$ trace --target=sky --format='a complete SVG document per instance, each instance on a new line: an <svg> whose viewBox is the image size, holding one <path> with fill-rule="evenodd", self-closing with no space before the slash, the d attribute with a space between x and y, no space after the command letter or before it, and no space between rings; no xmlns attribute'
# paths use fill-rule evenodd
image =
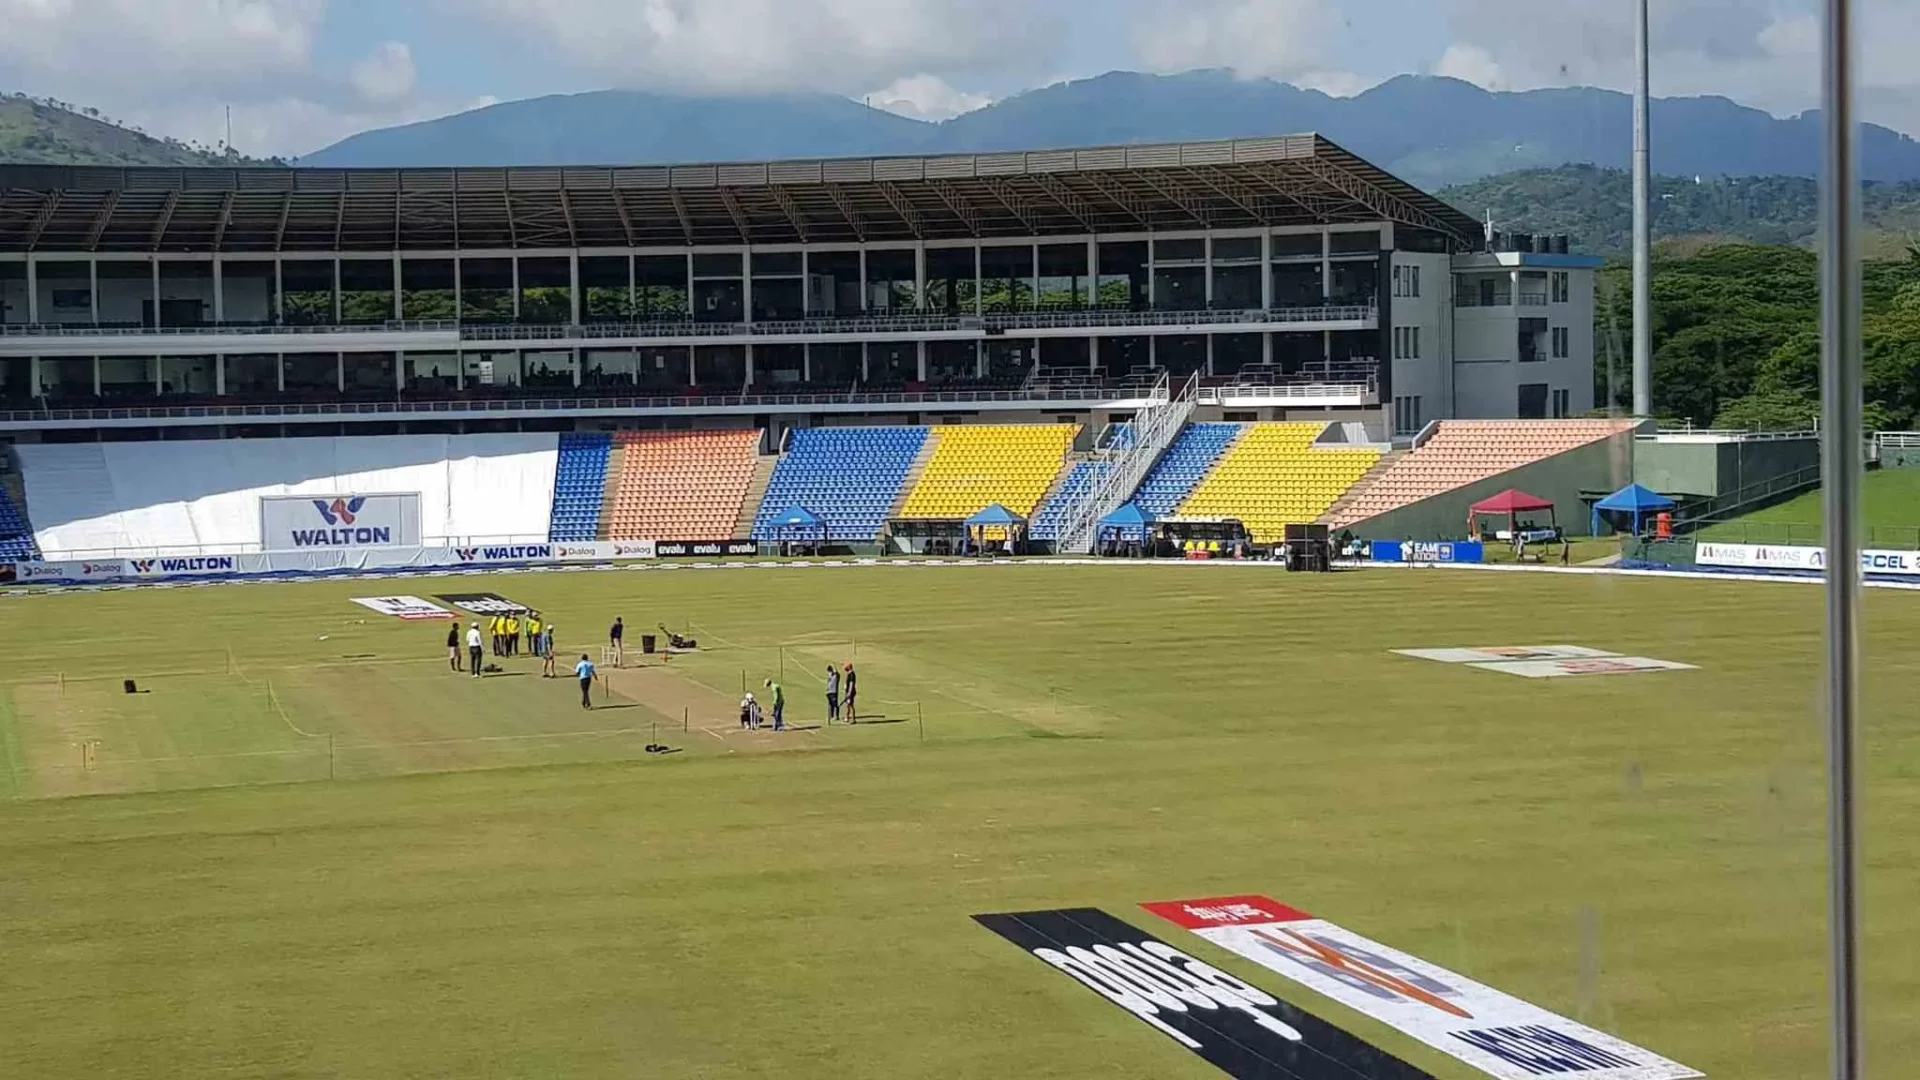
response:
<svg viewBox="0 0 1920 1080"><path fill-rule="evenodd" d="M907 116L941 119L1032 88L1118 69L1163 72L1215 67L1350 95L1401 73L1448 75L1501 91L1579 84L1627 89L1632 76L1631 0L968 0L0 0L0 87L94 108L151 132L219 146L231 107L234 145L246 153L295 156L360 131L444 115L504 100L619 86L698 93L825 92L859 98ZM1653 0L1653 90L1658 96L1717 94L1785 116L1817 104L1817 0ZM1920 66L1909 60L1920 39L1920 0L1863 0L1862 106L1869 120L1920 133Z"/></svg>

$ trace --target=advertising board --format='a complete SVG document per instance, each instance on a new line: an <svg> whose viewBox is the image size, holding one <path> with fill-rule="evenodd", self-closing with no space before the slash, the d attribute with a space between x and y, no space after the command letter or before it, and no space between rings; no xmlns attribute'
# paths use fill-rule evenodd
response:
<svg viewBox="0 0 1920 1080"><path fill-rule="evenodd" d="M420 494L416 493L388 493L309 496L262 496L260 502L262 549L268 551L413 546L421 544Z"/></svg>
<svg viewBox="0 0 1920 1080"><path fill-rule="evenodd" d="M1371 561L1393 563L1479 564L1485 561L1484 545L1478 541L1372 541L1369 546Z"/></svg>

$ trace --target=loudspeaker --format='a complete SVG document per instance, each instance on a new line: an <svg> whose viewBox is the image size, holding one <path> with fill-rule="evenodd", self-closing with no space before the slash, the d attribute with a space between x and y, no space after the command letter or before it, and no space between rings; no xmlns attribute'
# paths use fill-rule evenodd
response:
<svg viewBox="0 0 1920 1080"><path fill-rule="evenodd" d="M130 695L138 693L136 681L131 679L126 679L123 684L125 693Z"/></svg>
<svg viewBox="0 0 1920 1080"><path fill-rule="evenodd" d="M1329 539L1328 527L1321 524L1289 524L1285 526L1284 539L1289 544L1313 541L1325 542Z"/></svg>

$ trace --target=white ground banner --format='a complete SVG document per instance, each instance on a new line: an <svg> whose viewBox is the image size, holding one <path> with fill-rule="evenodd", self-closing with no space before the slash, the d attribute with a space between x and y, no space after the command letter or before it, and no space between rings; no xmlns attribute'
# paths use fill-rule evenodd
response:
<svg viewBox="0 0 1920 1080"><path fill-rule="evenodd" d="M1705 1075L1652 1052L1262 896L1240 896L1147 904L1144 908L1238 955L1392 1027L1501 1080L1530 1080L1542 1076L1566 1076L1586 1080L1683 1080Z"/></svg>
<svg viewBox="0 0 1920 1080"><path fill-rule="evenodd" d="M1396 654L1446 663L1464 663L1468 664L1492 662L1607 657L1618 655L1609 651L1573 645L1538 645L1534 646L1427 649L1403 649L1393 650Z"/></svg>
<svg viewBox="0 0 1920 1080"><path fill-rule="evenodd" d="M1474 663L1472 667L1531 678L1597 675L1631 674L1655 671L1696 670L1695 665L1644 657L1603 656L1597 657Z"/></svg>
<svg viewBox="0 0 1920 1080"><path fill-rule="evenodd" d="M407 620L458 619L455 613L421 598L413 596L389 596L385 597L355 597L352 602L381 614Z"/></svg>

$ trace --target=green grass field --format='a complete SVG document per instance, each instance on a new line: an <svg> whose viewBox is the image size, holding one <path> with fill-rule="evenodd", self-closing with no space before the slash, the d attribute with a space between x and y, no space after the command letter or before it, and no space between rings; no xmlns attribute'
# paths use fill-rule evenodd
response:
<svg viewBox="0 0 1920 1080"><path fill-rule="evenodd" d="M1920 468L1879 469L1864 476L1861 499L1867 546L1900 549L1920 548ZM1822 492L1814 490L1791 500L1702 530L1698 536L1705 540L1767 544L1820 544L1824 537Z"/></svg>
<svg viewBox="0 0 1920 1080"><path fill-rule="evenodd" d="M1825 860L1818 588L1800 584L1444 571L1285 575L1266 566L1007 566L501 575L40 595L0 605L0 1077L1203 1077L1219 1074L1150 1029L970 922L973 913L1094 905L1147 927L1139 901L1263 892L1727 1079L1802 1080L1824 1069ZM1920 886L1920 717L1920 595L1871 589L1866 598L1869 1057L1895 1075L1920 1053L1920 957L1908 924ZM478 682L446 671L443 625L387 621L348 602L375 589L422 595L485 588L548 612L575 654L620 613L633 629L696 625L703 652L615 679L605 709L582 713L571 680L542 681L529 660ZM1577 643L1700 665L1690 672L1537 681L1395 656L1391 648ZM739 688L785 671L794 723L812 728L823 709L811 671L854 654L870 726L745 735L731 729ZM1154 932L1451 1080L1474 1075L1455 1062L1167 926Z"/></svg>

